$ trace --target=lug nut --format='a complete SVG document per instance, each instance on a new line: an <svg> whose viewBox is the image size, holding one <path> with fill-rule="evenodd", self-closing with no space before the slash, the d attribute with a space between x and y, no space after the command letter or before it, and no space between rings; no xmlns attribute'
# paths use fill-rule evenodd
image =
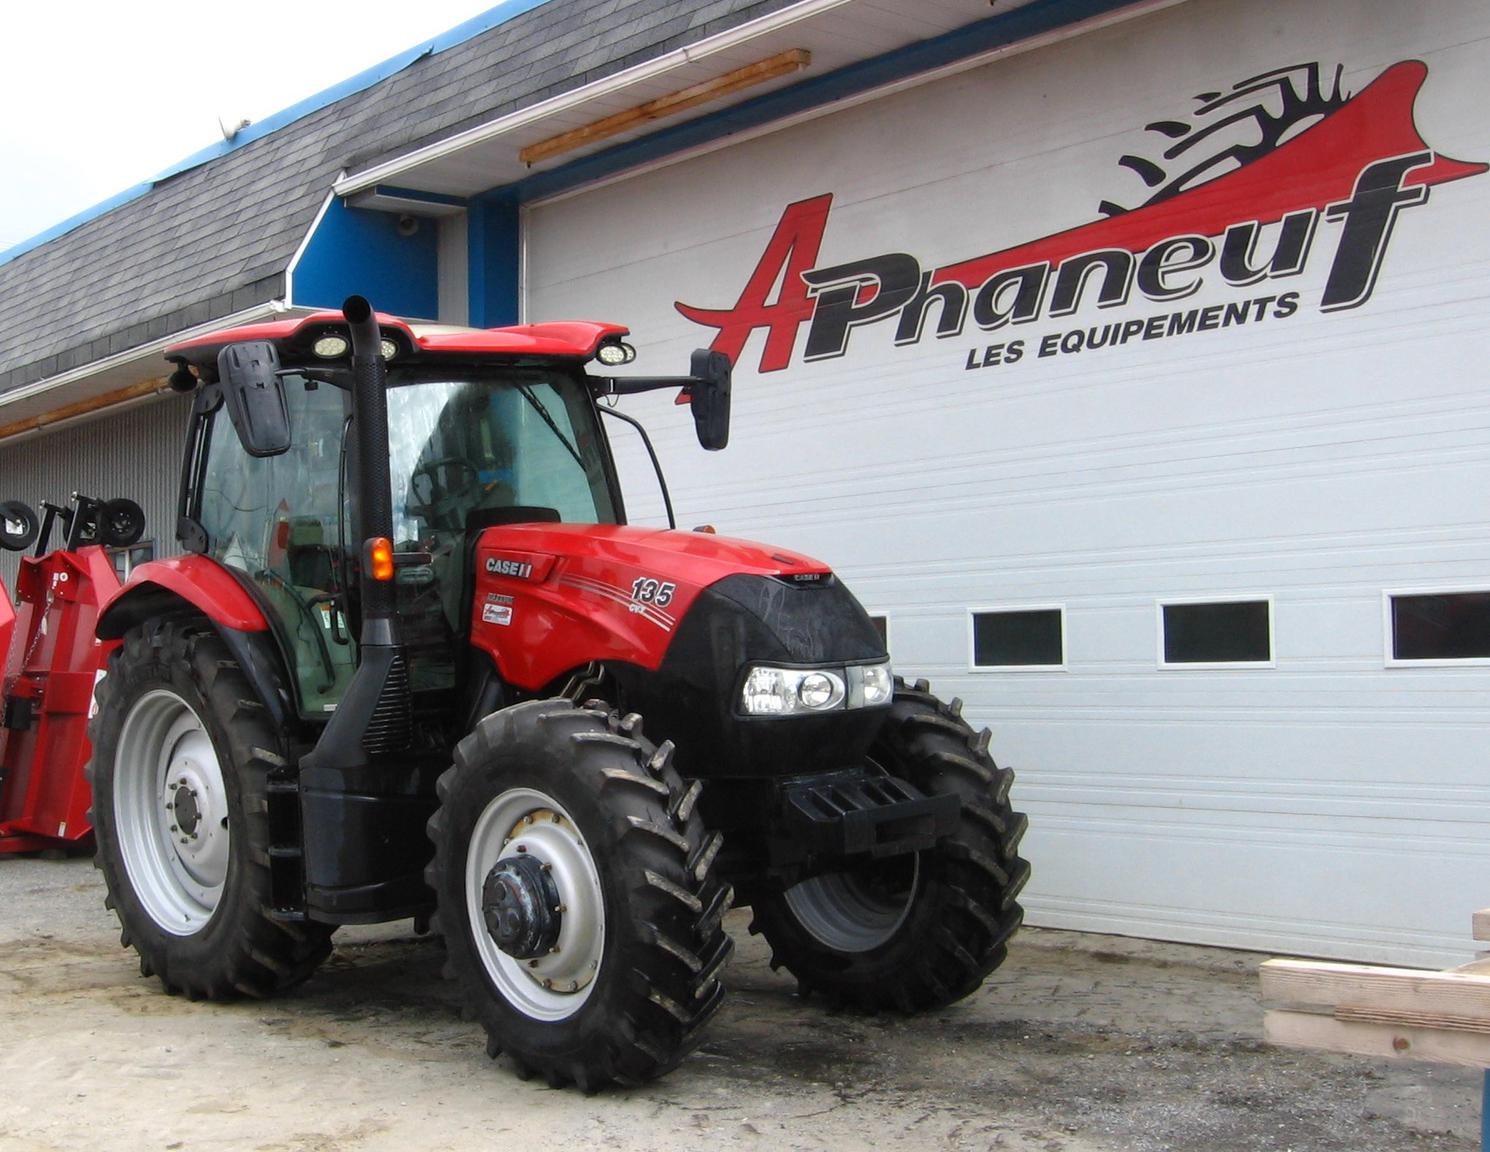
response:
<svg viewBox="0 0 1490 1152"><path fill-rule="evenodd" d="M517 846L516 851L521 854L527 852L527 846L521 844Z"/></svg>

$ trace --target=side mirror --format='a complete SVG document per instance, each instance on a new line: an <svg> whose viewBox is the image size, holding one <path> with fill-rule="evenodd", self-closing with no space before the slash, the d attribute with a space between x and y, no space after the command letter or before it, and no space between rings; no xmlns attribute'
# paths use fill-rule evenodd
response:
<svg viewBox="0 0 1490 1152"><path fill-rule="evenodd" d="M690 402L700 445L706 450L717 451L727 447L729 436L732 364L726 354L699 348L691 354L690 373L695 382L690 385Z"/></svg>
<svg viewBox="0 0 1490 1152"><path fill-rule="evenodd" d="M279 361L274 345L265 341L250 341L225 346L218 355L219 380L231 421L245 450L252 457L269 457L285 453L291 445L290 425L283 381L278 375Z"/></svg>

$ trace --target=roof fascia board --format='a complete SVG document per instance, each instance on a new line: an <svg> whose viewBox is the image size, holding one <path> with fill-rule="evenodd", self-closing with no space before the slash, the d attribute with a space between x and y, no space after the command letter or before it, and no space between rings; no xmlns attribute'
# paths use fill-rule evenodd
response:
<svg viewBox="0 0 1490 1152"><path fill-rule="evenodd" d="M423 57L442 52L539 7L548 0L508 0L463 23L244 128L225 139L193 153L153 176L47 229L0 252L1 266L151 191L156 185L182 172L198 167L272 134L305 117L351 95L361 92L397 73Z"/></svg>
<svg viewBox="0 0 1490 1152"><path fill-rule="evenodd" d="M693 62L856 0L805 0L796 4L657 57L620 72L456 134L340 179L334 186L335 193L345 197L380 184L397 183L395 177L422 164L443 157L608 94L622 91L637 83L665 73L685 63Z"/></svg>
<svg viewBox="0 0 1490 1152"><path fill-rule="evenodd" d="M1032 4L744 101L713 113L675 125L527 177L509 186L524 204L555 199L567 193L656 168L948 76L1186 2L1182 0L1039 0Z"/></svg>
<svg viewBox="0 0 1490 1152"><path fill-rule="evenodd" d="M152 355L162 355L167 347L182 340L219 330L289 313L309 313L309 309L287 307L282 301L273 300L212 320L58 374L0 393L0 410L45 393L108 371L147 359Z"/></svg>

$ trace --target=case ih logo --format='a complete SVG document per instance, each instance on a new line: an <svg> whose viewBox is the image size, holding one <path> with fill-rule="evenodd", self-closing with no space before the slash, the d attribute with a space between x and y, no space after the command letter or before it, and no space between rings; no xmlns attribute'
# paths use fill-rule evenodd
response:
<svg viewBox="0 0 1490 1152"><path fill-rule="evenodd" d="M855 328L884 323L897 345L917 344L930 325L939 339L961 335L969 321L984 332L1075 314L1084 303L1114 309L1141 298L1166 303L1189 297L1210 281L1241 289L1298 276L1314 260L1330 261L1319 308L1327 312L1355 308L1370 299L1399 213L1427 202L1431 186L1485 172L1487 165L1446 159L1428 148L1415 127L1412 107L1428 71L1419 60L1394 64L1355 97L1341 95L1339 69L1330 90L1322 88L1318 64L1280 70L1241 82L1227 93L1203 93L1193 122L1160 121L1147 128L1170 142L1161 155L1177 173L1141 156L1121 158L1149 189L1148 199L1130 211L1104 200L1100 220L1004 250L926 271L915 257L898 251L824 268L815 267L833 199L830 193L789 205L734 307L709 310L678 302L675 308L690 320L719 330L711 346L738 363L748 337L757 329L767 330L760 372L787 368L802 325L809 325L802 358L810 362L844 355ZM1203 308L1184 309L1066 330L972 348L966 368L1187 334L1294 314L1300 294L1282 290ZM1316 243L1320 218L1338 226L1333 253ZM1221 144L1250 119L1258 137L1247 144ZM1270 252L1259 234L1273 224Z"/></svg>

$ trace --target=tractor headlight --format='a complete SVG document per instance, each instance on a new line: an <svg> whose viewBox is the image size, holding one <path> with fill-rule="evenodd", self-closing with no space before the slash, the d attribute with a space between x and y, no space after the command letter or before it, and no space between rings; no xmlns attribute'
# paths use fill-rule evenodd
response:
<svg viewBox="0 0 1490 1152"><path fill-rule="evenodd" d="M887 704L894 689L889 663L828 668L789 668L758 666L751 668L745 679L740 700L741 710L747 715L802 715Z"/></svg>
<svg viewBox="0 0 1490 1152"><path fill-rule="evenodd" d="M852 673L858 673L857 684L862 694L862 706L871 706L889 704L893 694L893 678L889 663L861 666L849 669L851 675L850 682L852 686L855 682Z"/></svg>

